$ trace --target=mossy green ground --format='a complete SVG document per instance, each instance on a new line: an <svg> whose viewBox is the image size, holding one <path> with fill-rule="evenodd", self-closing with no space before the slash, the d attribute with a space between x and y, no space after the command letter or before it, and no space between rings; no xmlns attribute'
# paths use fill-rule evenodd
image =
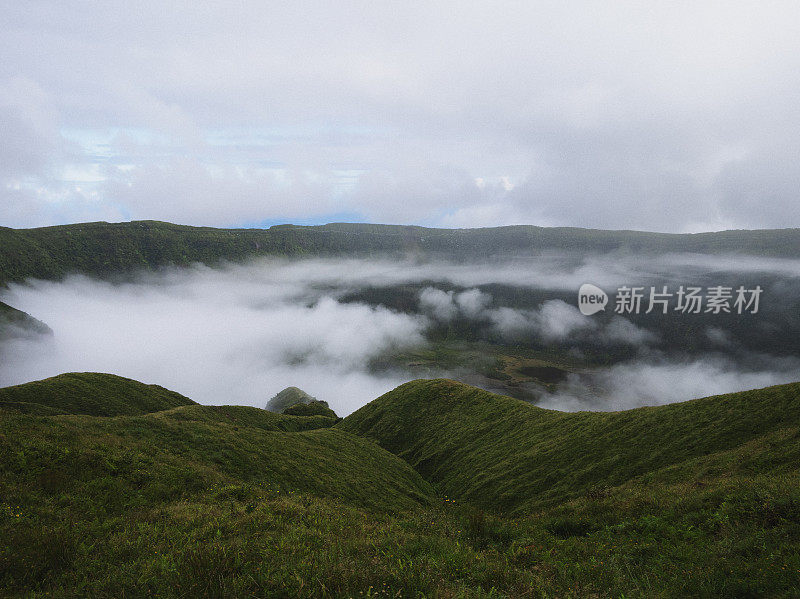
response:
<svg viewBox="0 0 800 599"><path fill-rule="evenodd" d="M166 406L138 415L41 415L0 408L0 596L326 597L771 597L800 595L800 489L798 475L797 384L618 414L558 414L448 381L418 381L400 387L331 428L332 417L279 415L250 407ZM49 402L45 386L30 394L26 403ZM95 387L119 382L104 375L86 375ZM409 459L407 463L371 439ZM558 476L547 478L547 464Z"/></svg>

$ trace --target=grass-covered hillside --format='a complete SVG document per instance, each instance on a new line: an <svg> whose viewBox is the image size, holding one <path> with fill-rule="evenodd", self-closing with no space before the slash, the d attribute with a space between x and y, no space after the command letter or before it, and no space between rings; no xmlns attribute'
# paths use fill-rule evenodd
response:
<svg viewBox="0 0 800 599"><path fill-rule="evenodd" d="M249 407L185 404L144 410L141 396L129 395L137 414L108 416L53 412L81 411L87 404L58 402L71 376L90 381L77 396L109 399L130 387L166 402L163 389L96 373L58 377L9 389L25 399L0 409L0 597L593 597L795 597L800 586L800 432L798 424L799 385L789 385L615 414L553 412L446 380L416 381L397 388L340 422L332 416L285 415ZM19 411L20 404L42 408ZM121 397L113 411L123 412Z"/></svg>
<svg viewBox="0 0 800 599"><path fill-rule="evenodd" d="M520 513L574 499L598 487L619 486L638 477L645 482L693 481L707 476L737 473L787 473L800 464L800 383L621 412L588 412L566 413L538 408L524 402L444 379L415 381L402 385L347 417L340 425L344 430L370 438L405 460L445 494L489 508Z"/></svg>
<svg viewBox="0 0 800 599"><path fill-rule="evenodd" d="M191 421L211 423L223 423L235 426L246 426L271 431L295 432L329 427L336 423L339 419L332 410L327 410L331 413L294 414L297 418L284 414L280 414L247 406L205 406L196 404L178 409L162 412L159 416L178 421Z"/></svg>
<svg viewBox="0 0 800 599"><path fill-rule="evenodd" d="M43 335L52 334L52 330L44 323L24 312L16 309L0 301L0 341L12 337L35 335Z"/></svg>
<svg viewBox="0 0 800 599"><path fill-rule="evenodd" d="M74 596L163 595L167 589L182 597L201 575L211 590L226 581L213 579L216 560L222 559L245 577L243 568L260 567L274 589L296 582L276 560L284 547L296 551L312 547L310 538L296 542L293 536L317 526L331 526L330 520L340 512L351 515L397 513L431 503L432 488L404 462L371 442L331 427L333 418L279 415L255 408L199 406L176 394L109 375L66 375L0 391L12 404L0 407L0 596L38 592ZM41 405L44 410L27 414L16 409L19 403ZM314 533L314 546L327 542L323 529ZM247 527L231 536L243 516ZM243 558L247 544L259 554ZM74 413L47 415L47 408ZM284 571L280 577L270 578L273 571ZM114 407L98 409L105 400Z"/></svg>
<svg viewBox="0 0 800 599"><path fill-rule="evenodd" d="M81 414L102 416L139 415L196 403L177 393L156 385L147 385L137 381L114 375L95 373L68 373L46 379L0 389L0 407L24 412L29 411L54 414Z"/></svg>
<svg viewBox="0 0 800 599"><path fill-rule="evenodd" d="M282 414L301 416L321 416L330 417L336 419L337 417L334 411L328 407L328 402L316 400L309 403L301 403L295 404L283 410Z"/></svg>
<svg viewBox="0 0 800 599"><path fill-rule="evenodd" d="M153 221L137 221L126 223L97 222L29 229L0 228L0 285L29 278L56 279L70 273L81 273L104 278L112 278L134 270L148 270L167 265L187 265L193 262L214 264L224 260L239 261L255 256L267 255L290 256L374 255L381 254L446 257L450 259L478 259L496 255L523 254L546 250L566 250L592 253L616 251L660 252L743 253L765 256L797 257L800 244L800 229L739 231L693 234L667 234L632 231L612 231L572 228L546 228L526 225L478 229L434 229L412 226L358 224L332 224L320 226L279 225L266 229L221 229L185 226Z"/></svg>
<svg viewBox="0 0 800 599"><path fill-rule="evenodd" d="M309 404L318 400L306 392L294 386L290 386L280 391L267 402L266 409L275 412L282 413L285 409L298 404Z"/></svg>

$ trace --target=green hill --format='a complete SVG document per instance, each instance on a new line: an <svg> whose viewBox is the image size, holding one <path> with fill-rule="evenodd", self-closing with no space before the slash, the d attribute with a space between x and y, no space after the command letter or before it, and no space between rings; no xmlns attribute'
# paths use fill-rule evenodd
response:
<svg viewBox="0 0 800 599"><path fill-rule="evenodd" d="M158 417L167 418L178 421L191 421L229 424L235 426L246 426L271 431L295 432L330 427L339 420L331 410L332 415L324 413L298 414L280 414L248 406L212 406L190 405L158 413Z"/></svg>
<svg viewBox="0 0 800 599"><path fill-rule="evenodd" d="M68 373L46 379L0 389L0 407L8 408L13 407L18 411L30 411L66 414L82 414L100 416L138 415L186 405L195 404L192 400L157 385L148 385L116 375L93 373Z"/></svg>
<svg viewBox="0 0 800 599"><path fill-rule="evenodd" d="M377 525L388 511L397 514L432 503L432 488L402 460L366 440L331 427L334 417L282 415L243 406L199 406L178 394L116 376L90 373L65 375L0 390L0 596L39 594L68 596L219 595L214 589L241 567L245 548L253 571L236 584L252 584L254 575L279 590L298 583L289 569L296 565L290 557L330 543L329 530ZM283 547L281 561L274 561L279 547ZM223 578L213 579L224 568Z"/></svg>
<svg viewBox="0 0 800 599"><path fill-rule="evenodd" d="M17 496L56 489L61 493L74 494L73 500L84 502L83 509L101 514L119 514L157 500L185 497L222 485L237 484L269 487L272 491L300 491L374 508L404 509L429 500L430 487L404 462L370 442L340 430L328 428L329 422L318 418L275 416L270 426L256 419L257 408L238 413L214 407L191 405L142 415L107 418L84 415L56 415L50 416L4 413L2 426L4 489ZM93 488L100 494L90 497ZM58 508L58 501L49 507Z"/></svg>
<svg viewBox="0 0 800 599"><path fill-rule="evenodd" d="M267 402L265 409L275 412L281 413L287 408L297 404L307 404L318 400L304 391L294 386L290 386L280 391Z"/></svg>
<svg viewBox="0 0 800 599"><path fill-rule="evenodd" d="M136 270L150 270L169 265L185 266L195 261L211 265L226 261L240 261L256 256L373 256L382 254L444 257L450 259L478 259L497 255L526 254L548 250L564 250L595 253L612 251L659 252L740 253L764 256L797 257L800 244L800 229L738 231L692 234L668 234L633 231L611 231L575 228L546 228L526 225L478 229L434 229L412 226L337 223L319 226L280 225L265 229L221 229L186 226L154 221L135 221L124 223L97 222L29 229L0 228L0 285L29 278L58 279L71 272L110 278Z"/></svg>
<svg viewBox="0 0 800 599"><path fill-rule="evenodd" d="M648 481L690 481L709 476L734 473L758 474L790 472L800 461L800 383L689 401L682 403L610 413L592 412L566 413L541 409L526 403L452 381L440 379L414 381L401 386L356 411L338 425L341 429L376 440L382 447L403 458L442 493L490 509L524 513L579 497L598 487L616 487L637 478ZM751 450L736 457L744 446Z"/></svg>
<svg viewBox="0 0 800 599"><path fill-rule="evenodd" d="M286 415L243 406L203 406L191 403L148 412L137 395L119 396L115 411L137 411L136 415L53 414L76 404L56 401L70 377L89 377L96 396L110 398L129 389L152 390L152 386L98 374L57 377L12 389L29 411L0 406L0 595L12 597L465 597L795 597L800 586L800 437L797 384L618 413L558 413L445 380L415 381L386 394L334 426L334 417Z"/></svg>
<svg viewBox="0 0 800 599"><path fill-rule="evenodd" d="M328 406L327 402L316 400L306 403L298 403L290 406L283 410L283 414L299 416L322 416L337 419L336 413Z"/></svg>

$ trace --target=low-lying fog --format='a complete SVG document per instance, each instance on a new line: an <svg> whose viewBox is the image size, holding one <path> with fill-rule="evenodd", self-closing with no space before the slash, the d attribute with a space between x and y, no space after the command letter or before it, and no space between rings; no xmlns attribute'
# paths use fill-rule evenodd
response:
<svg viewBox="0 0 800 599"><path fill-rule="evenodd" d="M423 346L432 328L457 319L473 322L501 342L516 343L529 337L554 346L574 344L569 351L579 357L581 341L633 348L628 359L595 371L570 377L542 397L541 405L559 409L617 409L658 404L800 380L800 359L790 351L776 358L767 351L744 351L725 326L706 326L697 333L715 348L711 351L686 355L663 348L663 333L607 311L604 321L581 315L576 306L577 288L588 281L610 290L622 285L648 284L654 281L691 283L710 274L738 272L750 277L763 275L776 289L795 294L800 274L800 261L678 255L647 259L616 255L581 258L551 255L499 264L406 263L380 260L267 260L215 269L202 266L142 275L129 282L115 284L74 276L62 282L33 281L10 287L0 299L48 324L55 334L11 339L0 345L0 387L73 371L110 372L173 389L201 403L263 406L272 395L292 384L327 402L342 416L415 376L401 369L378 371L367 368L370 360L391 350ZM362 289L418 284L415 309L402 311L343 298ZM479 287L499 284L525 290L563 292L564 299L546 299L531 307L509 306Z"/></svg>

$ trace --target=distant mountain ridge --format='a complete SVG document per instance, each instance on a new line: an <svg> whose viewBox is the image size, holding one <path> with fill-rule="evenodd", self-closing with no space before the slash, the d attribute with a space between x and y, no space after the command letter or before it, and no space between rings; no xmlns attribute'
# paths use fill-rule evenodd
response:
<svg viewBox="0 0 800 599"><path fill-rule="evenodd" d="M265 229L222 229L181 225L155 221L135 221L120 223L96 222L27 229L0 228L0 285L29 278L58 279L68 274L77 273L106 278L140 269L151 270L170 265L184 266L196 262L212 265L225 261L240 261L259 256L371 256L380 255L438 257L456 260L485 258L550 250L566 250L593 253L617 251L662 252L738 253L778 257L800 257L800 229L742 230L689 234L676 234L586 229L565 227L548 228L526 225L471 229L438 229L415 226L335 223L317 226L278 225Z"/></svg>

